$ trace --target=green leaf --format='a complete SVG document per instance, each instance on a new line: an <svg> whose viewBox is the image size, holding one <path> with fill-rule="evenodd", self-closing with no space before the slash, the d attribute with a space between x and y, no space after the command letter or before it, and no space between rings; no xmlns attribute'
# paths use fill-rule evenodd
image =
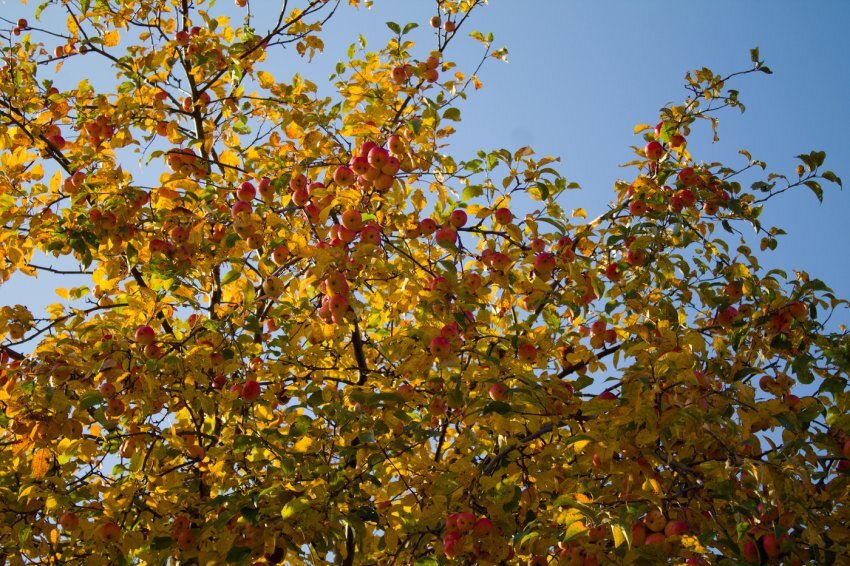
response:
<svg viewBox="0 0 850 566"><path fill-rule="evenodd" d="M823 178L829 181L838 184L842 188L842 182L840 178L834 172L830 171L825 171L822 175Z"/></svg>
<svg viewBox="0 0 850 566"><path fill-rule="evenodd" d="M462 199L465 201L469 201L476 197L482 196L483 192L481 187L477 185L469 185L463 189L462 194Z"/></svg>
<svg viewBox="0 0 850 566"><path fill-rule="evenodd" d="M483 410L483 414L493 413L494 412L498 414L503 415L513 411L510 405L504 402L498 401L494 401L487 404Z"/></svg>
<svg viewBox="0 0 850 566"><path fill-rule="evenodd" d="M750 53L752 62L758 64L760 59L759 58L759 49L760 48L757 47L750 49Z"/></svg>
<svg viewBox="0 0 850 566"><path fill-rule="evenodd" d="M587 529L582 521L576 521L569 526L566 530L562 539L563 542L568 542L586 533Z"/></svg>
<svg viewBox="0 0 850 566"><path fill-rule="evenodd" d="M221 285L224 286L237 280L241 275L241 270L231 270L222 277L221 281Z"/></svg>
<svg viewBox="0 0 850 566"><path fill-rule="evenodd" d="M169 537L159 536L161 537L154 537L149 546L150 550L164 550L170 548L175 542L175 540Z"/></svg>
<svg viewBox="0 0 850 566"><path fill-rule="evenodd" d="M290 518L300 513L309 507L309 502L303 498L298 498L284 505L281 511L281 518L285 520Z"/></svg>
<svg viewBox="0 0 850 566"><path fill-rule="evenodd" d="M93 392L85 395L81 398L78 406L80 410L86 410L96 405L101 404L104 400L104 396L97 392Z"/></svg>
<svg viewBox="0 0 850 566"><path fill-rule="evenodd" d="M229 551L226 558L227 563L240 563L246 560L252 553L252 549L248 547L234 546Z"/></svg>
<svg viewBox="0 0 850 566"><path fill-rule="evenodd" d="M823 203L823 192L822 188L820 184L813 180L809 180L804 183L818 198L819 202Z"/></svg>
<svg viewBox="0 0 850 566"><path fill-rule="evenodd" d="M460 121L460 109L453 107L446 109L442 117L447 120Z"/></svg>
<svg viewBox="0 0 850 566"><path fill-rule="evenodd" d="M401 28L397 23L389 21L390 22L386 22L387 27L392 31L397 34L401 34Z"/></svg>
<svg viewBox="0 0 850 566"><path fill-rule="evenodd" d="M541 182L537 182L535 186L528 189L528 193L535 199L539 198L539 200L546 200L549 196L550 192L548 187L545 183Z"/></svg>
<svg viewBox="0 0 850 566"><path fill-rule="evenodd" d="M405 25L402 31L402 35L406 34L410 31L420 26L416 23L412 22Z"/></svg>

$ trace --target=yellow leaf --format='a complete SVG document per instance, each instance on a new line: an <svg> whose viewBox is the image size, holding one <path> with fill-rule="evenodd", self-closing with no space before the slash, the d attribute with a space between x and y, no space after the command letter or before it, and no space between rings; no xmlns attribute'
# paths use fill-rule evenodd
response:
<svg viewBox="0 0 850 566"><path fill-rule="evenodd" d="M639 124L634 127L634 134L638 134L644 131L652 128L653 127L647 124Z"/></svg>
<svg viewBox="0 0 850 566"><path fill-rule="evenodd" d="M40 180L44 177L44 172L42 164L36 163L30 170L30 177L34 180Z"/></svg>
<svg viewBox="0 0 850 566"><path fill-rule="evenodd" d="M574 217L582 218L586 218L587 216L586 210L582 208L578 208L573 210L572 215Z"/></svg>
<svg viewBox="0 0 850 566"><path fill-rule="evenodd" d="M563 540L570 540L577 537L582 535L587 529L583 521L579 520L572 523L567 527L563 536Z"/></svg>
<svg viewBox="0 0 850 566"><path fill-rule="evenodd" d="M304 134L303 129L297 124L293 122L288 125L285 129L285 133L288 138L293 139L300 139Z"/></svg>
<svg viewBox="0 0 850 566"><path fill-rule="evenodd" d="M225 26L221 33L221 37L226 43L230 43L234 41L235 35L233 29L229 26Z"/></svg>
<svg viewBox="0 0 850 566"><path fill-rule="evenodd" d="M616 549L624 543L624 542L628 542L628 537L625 529L623 526L616 524L611 525L613 538Z"/></svg>
<svg viewBox="0 0 850 566"><path fill-rule="evenodd" d="M293 445L293 451L297 453L304 453L308 452L314 441L311 437L303 436L298 442Z"/></svg>
<svg viewBox="0 0 850 566"><path fill-rule="evenodd" d="M298 498L284 505L281 510L281 518L285 520L295 515L300 513L309 507L309 501L304 498Z"/></svg>
<svg viewBox="0 0 850 566"><path fill-rule="evenodd" d="M220 154L218 159L220 163L227 166L236 167L240 166L240 160L238 156L234 153L230 151L225 151Z"/></svg>
<svg viewBox="0 0 850 566"><path fill-rule="evenodd" d="M105 46L110 47L117 46L120 40L120 33L116 30L111 30L104 35L104 42Z"/></svg>
<svg viewBox="0 0 850 566"><path fill-rule="evenodd" d="M574 495L574 499L580 503L587 504L591 504L592 502L592 498L583 493L575 493Z"/></svg>
<svg viewBox="0 0 850 566"><path fill-rule="evenodd" d="M420 188L416 190L411 197L411 203L417 212L423 210L427 202Z"/></svg>
<svg viewBox="0 0 850 566"><path fill-rule="evenodd" d="M269 73L264 71L260 71L257 76L261 87L264 88L271 88L275 84L275 80L273 76Z"/></svg>
<svg viewBox="0 0 850 566"><path fill-rule="evenodd" d="M739 263L735 263L731 268L731 273L733 277L742 279L750 276L750 271L746 265Z"/></svg>
<svg viewBox="0 0 850 566"><path fill-rule="evenodd" d="M33 477L36 479L41 479L45 477L50 468L51 453L48 449L42 448L35 453L32 460L32 467Z"/></svg>

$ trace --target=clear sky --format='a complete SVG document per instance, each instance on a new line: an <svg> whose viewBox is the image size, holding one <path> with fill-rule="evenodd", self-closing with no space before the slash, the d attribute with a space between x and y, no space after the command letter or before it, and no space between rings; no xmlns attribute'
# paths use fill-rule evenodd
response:
<svg viewBox="0 0 850 566"><path fill-rule="evenodd" d="M689 139L689 148L697 159L743 165L738 149L747 148L755 158L767 161L770 170L793 175L797 154L817 149L827 151L827 167L850 183L850 143L845 129L850 125L850 38L845 29L850 19L850 2L837 0L816 2L719 0L711 3L619 0L494 0L475 14L465 32L475 29L496 34L495 45L509 47L509 64L492 61L479 73L485 87L461 105L462 119L449 152L458 157L469 157L477 150L530 145L540 154L560 156L562 173L585 188L566 194L565 208L585 207L591 215L602 211L613 196L613 181L635 175L617 166L633 158L629 146L644 144L631 130L636 123L655 123L660 106L684 99L684 72L704 65L721 74L750 67L749 49L757 46L774 75L749 74L730 86L739 90L747 111L742 115L733 110L720 115L720 142L712 145L709 132L697 129ZM805 188L770 202L763 218L766 224L783 226L789 234L764 262L773 267L804 269L827 282L841 296L850 297L850 241L846 217L850 209L850 191L827 190L823 206ZM372 11L340 8L341 13L329 23L323 36L327 49L309 68L300 59L280 58L279 68L269 68L279 78L297 71L318 82L321 93L332 94L327 78L336 61L344 58L346 49L362 33L376 50L390 37L385 21L420 23L415 36L424 51L429 42L428 18L436 12L434 0L376 0ZM43 285L17 282L0 288L0 304L56 301ZM0 10L5 18L31 17L37 2L20 5L16 0L0 0ZM471 63L481 44L461 36L452 50ZM232 1L220 0L214 9L239 14ZM280 4L271 0L252 0L255 11Z"/></svg>

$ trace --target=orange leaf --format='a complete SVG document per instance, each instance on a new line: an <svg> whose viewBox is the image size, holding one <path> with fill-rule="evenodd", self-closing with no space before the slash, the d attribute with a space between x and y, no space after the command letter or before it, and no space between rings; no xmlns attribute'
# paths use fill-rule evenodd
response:
<svg viewBox="0 0 850 566"><path fill-rule="evenodd" d="M51 452L47 449L43 448L40 449L34 454L32 462L32 471L35 479L41 479L46 475L50 468L51 462Z"/></svg>

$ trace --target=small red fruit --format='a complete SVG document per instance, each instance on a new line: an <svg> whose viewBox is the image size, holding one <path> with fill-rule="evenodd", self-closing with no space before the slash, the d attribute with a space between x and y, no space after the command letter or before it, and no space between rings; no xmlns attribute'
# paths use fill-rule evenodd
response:
<svg viewBox="0 0 850 566"><path fill-rule="evenodd" d="M438 245L444 248L450 248L456 245L458 237L457 232L455 229L448 227L444 227L437 230L435 236L435 240Z"/></svg>
<svg viewBox="0 0 850 566"><path fill-rule="evenodd" d="M358 210L350 209L343 212L341 216L341 223L346 228L358 232L363 228L363 222L361 213Z"/></svg>
<svg viewBox="0 0 850 566"><path fill-rule="evenodd" d="M530 364L534 363L536 361L538 352L537 348L534 344L526 343L519 346L517 350L517 354L520 361Z"/></svg>
<svg viewBox="0 0 850 566"><path fill-rule="evenodd" d="M488 393L490 397L493 401L499 401L503 400L506 396L507 392L507 388L501 384L497 383L492 385L489 389Z"/></svg>
<svg viewBox="0 0 850 566"><path fill-rule="evenodd" d="M121 535L121 529L119 525L113 522L108 522L99 526L94 535L103 543L110 544L117 542Z"/></svg>
<svg viewBox="0 0 850 566"><path fill-rule="evenodd" d="M449 219L450 224L456 228L461 228L466 225L468 219L467 214L464 210L460 209L455 209L451 214Z"/></svg>
<svg viewBox="0 0 850 566"><path fill-rule="evenodd" d="M79 518L74 512L70 511L66 511L59 517L59 523L62 528L67 531L72 531L77 529L79 525Z"/></svg>
<svg viewBox="0 0 850 566"><path fill-rule="evenodd" d="M437 229L437 224L433 219L429 218L425 218L419 222L419 230L422 235L427 237L433 234Z"/></svg>
<svg viewBox="0 0 850 566"><path fill-rule="evenodd" d="M644 150L647 159L654 161L658 161L664 154L664 149L661 143L657 141L652 141L647 143Z"/></svg>
<svg viewBox="0 0 850 566"><path fill-rule="evenodd" d="M135 332L135 341L139 344L145 346L154 342L156 338L156 334L153 328L147 325L144 325L137 328Z"/></svg>
<svg viewBox="0 0 850 566"><path fill-rule="evenodd" d="M255 380L247 380L241 387L240 394L241 398L245 400L250 402L254 401L259 398L262 392L260 384Z"/></svg>
<svg viewBox="0 0 850 566"><path fill-rule="evenodd" d="M497 209L494 213L494 219L497 224L502 225L507 225L511 223L514 217L510 209L504 207Z"/></svg>
<svg viewBox="0 0 850 566"><path fill-rule="evenodd" d="M430 353L435 357L439 359L446 359L451 353L451 345L445 337L441 336L436 336L430 341L429 348Z"/></svg>

